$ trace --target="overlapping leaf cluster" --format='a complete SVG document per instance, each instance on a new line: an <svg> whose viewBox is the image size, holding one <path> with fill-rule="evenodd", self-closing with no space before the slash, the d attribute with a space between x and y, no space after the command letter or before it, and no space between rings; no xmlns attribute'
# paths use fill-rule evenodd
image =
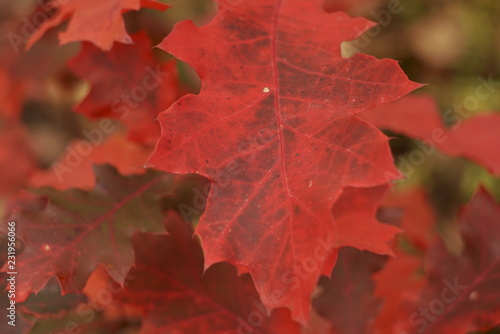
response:
<svg viewBox="0 0 500 334"><path fill-rule="evenodd" d="M256 0L252 1L218 1L219 13L201 28L188 21L179 22L157 47L193 67L202 80L199 93L182 83L173 59L162 63L151 48L152 32L127 33L122 13L142 8L164 9L168 7L150 0L77 1L51 1L49 8L54 9L25 42L29 52L19 55L1 48L0 85L10 92L0 95L1 156L0 190L9 198L1 227L2 309L8 306L7 221L16 223L17 327L1 322L1 333L48 333L79 330L86 333L138 332L143 333L458 333L488 330L499 323L500 242L500 205L481 187L457 217L463 249L453 254L434 233L435 216L423 189L391 190L394 181L403 177L394 164L388 140L380 129L389 130L435 145L442 153L469 158L498 176L497 132L498 114L483 114L447 129L429 96L404 96L422 85L409 80L395 61L358 54L349 59L341 55L341 43L357 38L374 23L323 7L323 1ZM69 103L76 112L96 122L81 131L51 162L51 168L42 170L22 119L23 104L47 93L45 84L53 75L28 66L31 54L88 87L73 87L80 99ZM81 42L79 54L68 52L62 66L46 45L63 44ZM58 43L51 39L52 29L64 22L68 25L57 32Z"/></svg>

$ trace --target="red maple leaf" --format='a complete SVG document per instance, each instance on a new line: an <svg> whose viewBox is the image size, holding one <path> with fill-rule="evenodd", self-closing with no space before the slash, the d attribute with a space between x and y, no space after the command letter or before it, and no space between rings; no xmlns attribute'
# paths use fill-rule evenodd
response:
<svg viewBox="0 0 500 334"><path fill-rule="evenodd" d="M151 43L146 33L138 33L132 37L134 45L116 44L109 52L105 52L89 43L84 43L83 48L80 54L68 62L68 66L76 75L90 83L91 90L84 100L76 107L76 111L92 119L106 117L118 119L124 123L129 130L129 138L136 142L153 144L158 138L160 134L160 130L156 120L159 112L169 106L179 97L177 72L173 61L160 64L155 61L152 54Z"/></svg>
<svg viewBox="0 0 500 334"><path fill-rule="evenodd" d="M61 2L53 0L44 5L56 9L56 13L41 24L28 40L26 47L29 48L45 34L48 30L57 26L70 18L66 31L59 33L60 45L77 41L87 41L91 42L103 50L110 50L114 42L118 42L126 44L133 44L132 40L126 31L122 13L132 10L138 10L141 8L151 8L159 10L165 10L169 6L152 0L88 0L84 1L76 0L68 0Z"/></svg>
<svg viewBox="0 0 500 334"><path fill-rule="evenodd" d="M132 278L126 288L115 297L126 304L134 305L145 312L146 316L142 324L141 333L148 334L177 333L260 333L291 333L300 333L300 326L291 320L289 310L278 309L269 317L261 302L249 275L238 276L235 268L226 263L214 265L203 274L203 252L198 241L193 237L191 228L176 214L172 213L167 220L167 229L169 235L156 235L149 233L134 234L133 241L136 257L136 265L130 272L128 276Z"/></svg>
<svg viewBox="0 0 500 334"><path fill-rule="evenodd" d="M310 312L310 296L323 269L322 263L301 282L299 289L293 289L294 270L313 254L320 238L336 241L339 237L331 213L332 206L345 186L369 187L385 183L399 175L393 165L386 137L370 125L356 118L355 114L383 102L394 100L420 86L408 80L395 61L377 59L362 54L346 59L340 56L340 43L353 39L374 24L361 18L353 19L342 13L328 14L322 10L322 1L292 1L262 0L243 2L202 28L198 28L188 21L175 26L174 31L160 44L161 48L193 66L203 79L200 95L187 95L159 116L163 134L149 163L157 168L177 173L198 173L211 179L214 185L196 232L200 236L205 252L206 268L217 262L228 261L237 266L241 272L250 271L266 308L286 306L291 308L294 318L305 322Z"/></svg>
<svg viewBox="0 0 500 334"><path fill-rule="evenodd" d="M130 238L135 231L159 232L163 230L162 199L167 195L166 191L172 186L172 176L154 171L149 171L143 175L123 177L110 165L95 166L97 183L94 191L90 192L74 189L62 192L49 188L41 188L33 191L35 195L21 198L11 204L9 222L15 222L16 237L22 244L23 251L18 253L16 267L17 273L16 298L21 302L31 292L39 292L51 277L58 276L63 293L82 290L90 274L102 262L115 280L122 283L127 272L133 263L133 252ZM5 235L10 225L4 223L0 229ZM11 271L5 264L4 271Z"/></svg>

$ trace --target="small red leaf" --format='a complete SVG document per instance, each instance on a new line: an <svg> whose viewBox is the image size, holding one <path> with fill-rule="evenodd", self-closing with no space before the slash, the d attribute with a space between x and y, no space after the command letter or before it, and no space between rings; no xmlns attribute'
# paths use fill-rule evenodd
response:
<svg viewBox="0 0 500 334"><path fill-rule="evenodd" d="M53 162L49 170L38 170L33 173L30 178L31 185L35 187L50 187L62 190L70 188L91 189L95 186L95 177L93 171L93 165L98 164L111 164L116 167L120 174L126 175L131 174L140 174L147 171L142 167L153 149L147 148L133 142L127 141L123 134L116 134L107 138L101 145L93 146L91 152L87 155L81 154L88 152L81 149L93 144L86 140L76 140L70 143L65 149L65 151L57 161Z"/></svg>
<svg viewBox="0 0 500 334"><path fill-rule="evenodd" d="M103 50L110 50L114 42L118 42L126 44L133 44L132 40L126 31L124 22L121 13L132 10L138 10L142 7L152 8L162 10L168 8L168 6L152 0L87 0L83 1L77 0L68 0L61 2L54 0L50 0L46 6L51 6L57 9L57 13L41 24L36 31L32 34L27 43L28 49L45 34L48 30L57 26L70 18L67 30L59 34L60 40L60 45L77 41L87 41L91 42Z"/></svg>

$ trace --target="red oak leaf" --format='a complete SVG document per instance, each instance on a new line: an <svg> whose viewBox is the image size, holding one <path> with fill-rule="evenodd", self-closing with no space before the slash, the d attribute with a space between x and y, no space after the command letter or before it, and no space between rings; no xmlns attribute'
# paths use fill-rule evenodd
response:
<svg viewBox="0 0 500 334"><path fill-rule="evenodd" d="M60 44L64 44L77 41L87 41L91 42L103 50L110 50L114 42L118 42L126 44L133 44L132 40L126 31L122 13L132 10L138 10L141 8L151 8L159 10L165 10L169 6L152 0L88 0L84 1L76 0L68 0L60 2L56 0L53 0L44 6L57 10L56 14L44 21L30 37L25 47L29 48L45 34L48 30L57 26L66 20L70 19L67 30L59 34Z"/></svg>
<svg viewBox="0 0 500 334"><path fill-rule="evenodd" d="M171 214L167 222L168 236L142 233L134 235L133 241L136 257L136 266L129 272L129 277L133 277L125 289L116 296L118 300L136 306L145 312L146 316L140 333L149 334L178 333L270 333L300 333L300 326L291 320L289 311L284 309L275 310L269 318L259 298L249 274L238 277L235 268L227 264L216 264L203 274L203 252L198 241L193 237L191 228L176 214Z"/></svg>
<svg viewBox="0 0 500 334"><path fill-rule="evenodd" d="M432 97L423 95L421 96L406 96L400 100L377 107L361 114L361 118L380 128L403 134L412 138L421 140L432 148L437 148L446 154L457 157L465 157L483 166L495 175L500 175L500 157L497 146L491 143L500 143L500 134L497 130L500 126L500 113L487 113L475 115L464 120L462 115L448 115L444 117L454 118L455 123L449 128L445 127L436 103Z"/></svg>
<svg viewBox="0 0 500 334"><path fill-rule="evenodd" d="M52 164L50 170L38 170L32 173L29 181L33 187L50 187L62 190L70 188L91 189L95 186L95 177L93 171L93 165L98 164L111 164L123 175L144 173L145 169L142 167L153 149L148 148L127 140L123 134L116 134L106 139L102 145L93 146L88 140L76 140L69 144L60 158ZM92 146L92 150L88 153L87 148Z"/></svg>
<svg viewBox="0 0 500 334"><path fill-rule="evenodd" d="M76 189L60 192L50 188L37 189L30 198L23 198L11 204L9 222L15 222L16 238L22 242L24 251L17 255L16 268L17 272L16 297L19 301L25 299L30 292L39 292L49 279L55 276L59 279L63 293L81 290L90 274L102 262L116 281L122 283L127 272L133 263L133 252L130 238L135 231L159 232L163 230L163 199L172 185L172 176L150 170L145 175L121 177L111 165L95 166L97 182L94 192L87 192ZM3 223L1 228L2 232L7 233L8 223ZM5 265L3 270L10 271Z"/></svg>
<svg viewBox="0 0 500 334"><path fill-rule="evenodd" d="M197 28L190 22L183 22L175 26L174 31L160 44L161 48L193 66L203 79L200 95L187 95L160 115L162 136L149 162L154 167L177 173L197 173L212 179L213 187L207 205L196 231L200 237L205 251L205 268L219 261L230 261L242 272L250 271L265 307L270 308L285 306L291 308L294 318L305 322L310 315L310 296L323 269L322 263L302 281L300 289L293 288L293 270L311 256L320 238L336 240L337 233L331 213L332 206L345 186L369 187L385 183L399 175L394 167L385 136L353 115L377 104L393 100L421 86L408 80L394 60L379 60L362 54L346 59L340 56L340 43L354 39L374 24L360 18L353 19L340 12L329 14L322 10L322 1L296 1L261 0L243 2L202 28Z"/></svg>
<svg viewBox="0 0 500 334"><path fill-rule="evenodd" d="M330 280L324 279L320 281L321 293L313 300L313 304L316 311L331 322L331 333L338 334L347 334L354 333L358 334L367 333L373 333L373 320L377 316L383 300L373 295L374 285L371 275L381 269L385 262L385 257L368 252L350 248L344 248L339 251L339 257L336 265L331 275Z"/></svg>
<svg viewBox="0 0 500 334"><path fill-rule="evenodd" d="M485 330L500 322L500 295L498 287L500 286L500 207L484 189L480 189L470 202L462 211L459 219L464 247L460 255L456 255L449 252L443 242L439 242L429 253L427 258L428 270L428 284L424 289L417 308L407 320L409 325L407 330L411 333L438 334L464 334L474 330Z"/></svg>
<svg viewBox="0 0 500 334"><path fill-rule="evenodd" d="M107 53L88 43L84 43L83 48L80 54L68 62L68 66L76 75L89 82L92 87L86 98L76 107L76 111L90 118L105 117L117 118L129 128L129 138L135 142L154 144L160 135L160 130L156 121L159 111L163 110L179 97L177 74L174 61L159 65L152 56L151 43L146 33L140 33L133 36L134 45L117 44Z"/></svg>

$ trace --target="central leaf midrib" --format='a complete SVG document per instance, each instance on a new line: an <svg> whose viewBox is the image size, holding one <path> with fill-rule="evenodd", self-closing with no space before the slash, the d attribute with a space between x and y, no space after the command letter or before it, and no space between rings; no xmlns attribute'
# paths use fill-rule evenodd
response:
<svg viewBox="0 0 500 334"><path fill-rule="evenodd" d="M274 90L274 108L277 124L279 143L281 170L283 181L288 199L289 205L291 205L290 200L291 196L287 181L285 164L284 160L285 154L284 149L283 126L281 116L281 110L279 96L280 91L279 88L279 78L277 50L276 51L277 45L276 41L277 33L277 27L279 14L282 4L282 0L277 0L275 10L273 15L270 35L271 45L272 71ZM291 213L291 206L290 208Z"/></svg>
<svg viewBox="0 0 500 334"><path fill-rule="evenodd" d="M277 45L276 41L277 35L277 28L279 16L282 4L282 0L277 0L275 9L272 20L271 32L270 33L271 47L272 67L274 91L274 106L277 124L279 140L279 148L281 168L281 173L286 193L289 213L287 221L288 236L283 243L277 257L272 270L271 277L275 277L278 261L280 261L281 255L288 244L293 244L293 233L291 232L292 220L292 215L293 211L292 207L290 190L287 181L285 164L284 160L285 156L284 148L283 127L281 116L281 112L279 96L279 73L278 68ZM290 247L293 259L297 259L295 252L293 247Z"/></svg>

